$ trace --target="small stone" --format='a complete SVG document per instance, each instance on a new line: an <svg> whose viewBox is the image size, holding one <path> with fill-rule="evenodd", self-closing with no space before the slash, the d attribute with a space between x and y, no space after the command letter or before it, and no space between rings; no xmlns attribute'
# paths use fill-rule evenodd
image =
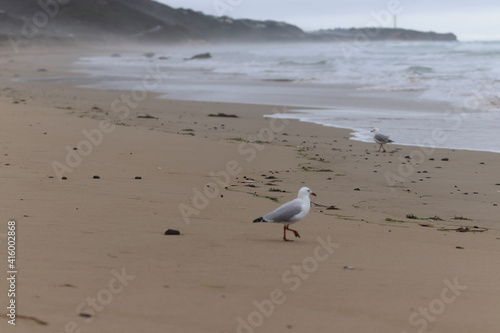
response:
<svg viewBox="0 0 500 333"><path fill-rule="evenodd" d="M464 249L464 247L460 246L456 246L456 249Z"/></svg>
<svg viewBox="0 0 500 333"><path fill-rule="evenodd" d="M83 313L79 313L79 316L82 317L87 318L91 318L92 316L91 314L85 313L81 312Z"/></svg>
<svg viewBox="0 0 500 333"><path fill-rule="evenodd" d="M354 191L360 191L360 188L355 188Z"/></svg>
<svg viewBox="0 0 500 333"><path fill-rule="evenodd" d="M100 179L100 176L96 175L95 176L94 174L93 179Z"/></svg>
<svg viewBox="0 0 500 333"><path fill-rule="evenodd" d="M165 235L180 235L180 231L172 229L169 229L165 231Z"/></svg>
<svg viewBox="0 0 500 333"><path fill-rule="evenodd" d="M65 180L67 180L67 178L68 177L64 176L60 179Z"/></svg>
<svg viewBox="0 0 500 333"><path fill-rule="evenodd" d="M344 266L343 269L346 270L353 270L354 268L355 267L348 266Z"/></svg>
<svg viewBox="0 0 500 333"><path fill-rule="evenodd" d="M140 176L136 176L135 178L136 180L140 180L143 178Z"/></svg>
<svg viewBox="0 0 500 333"><path fill-rule="evenodd" d="M449 158L442 158L441 161L449 161Z"/></svg>

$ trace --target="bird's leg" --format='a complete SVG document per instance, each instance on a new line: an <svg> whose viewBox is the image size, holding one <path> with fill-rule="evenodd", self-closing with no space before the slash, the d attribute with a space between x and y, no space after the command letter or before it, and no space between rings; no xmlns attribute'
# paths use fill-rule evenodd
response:
<svg viewBox="0 0 500 333"><path fill-rule="evenodd" d="M286 230L288 229L287 227L289 226L285 225L284 226L284 231L283 240L289 242L287 241L292 241L294 240L290 240L286 238Z"/></svg>
<svg viewBox="0 0 500 333"><path fill-rule="evenodd" d="M385 147L383 147L382 143L381 146L383 150L383 152L386 152Z"/></svg>
<svg viewBox="0 0 500 333"><path fill-rule="evenodd" d="M295 236L296 237L300 238L300 234L295 230L289 228L289 225L286 225L285 228L287 230L289 230L293 232Z"/></svg>

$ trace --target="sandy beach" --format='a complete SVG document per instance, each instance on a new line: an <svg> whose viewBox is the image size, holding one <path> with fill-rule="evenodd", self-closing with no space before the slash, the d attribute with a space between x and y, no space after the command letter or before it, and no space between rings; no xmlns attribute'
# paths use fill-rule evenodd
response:
<svg viewBox="0 0 500 333"><path fill-rule="evenodd" d="M47 78L68 75L72 62L83 54L110 53L112 48L27 48L14 55L7 47L0 49L0 121L2 226L0 230L2 332L398 332L498 332L500 325L500 226L498 218L500 199L499 154L492 153L387 145L387 153L377 153L378 145L349 140L350 131L264 116L281 112L294 112L290 106L195 102L160 99L150 92L83 89L72 84L16 80L20 78ZM316 193L309 216L294 226L302 236L291 243L282 241L282 225L255 223L251 221L295 197L301 186L308 186ZM9 324L9 302L8 231L9 221L15 221L16 240L15 269L15 326ZM167 229L179 230L181 235L164 235ZM237 117L217 117L219 113Z"/></svg>

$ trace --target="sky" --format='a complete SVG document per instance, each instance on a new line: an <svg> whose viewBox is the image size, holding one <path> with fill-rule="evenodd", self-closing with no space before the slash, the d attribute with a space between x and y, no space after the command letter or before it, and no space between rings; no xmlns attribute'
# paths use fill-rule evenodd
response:
<svg viewBox="0 0 500 333"><path fill-rule="evenodd" d="M396 21L397 27L425 31L433 31L443 33L452 32L456 34L460 40L500 40L500 0L494 0L354 0L181 0L154 0L176 8L187 8L210 15L221 16L225 15L234 18L247 18L261 20L270 20L283 21L296 25L306 31L323 29L361 27L394 27L393 14L396 14Z"/></svg>

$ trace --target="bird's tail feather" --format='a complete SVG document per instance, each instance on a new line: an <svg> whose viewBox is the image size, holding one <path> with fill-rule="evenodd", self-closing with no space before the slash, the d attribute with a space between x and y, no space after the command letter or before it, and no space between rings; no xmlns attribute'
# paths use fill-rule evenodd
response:
<svg viewBox="0 0 500 333"><path fill-rule="evenodd" d="M255 223L258 222L267 222L262 218L264 217L260 217L252 221Z"/></svg>

